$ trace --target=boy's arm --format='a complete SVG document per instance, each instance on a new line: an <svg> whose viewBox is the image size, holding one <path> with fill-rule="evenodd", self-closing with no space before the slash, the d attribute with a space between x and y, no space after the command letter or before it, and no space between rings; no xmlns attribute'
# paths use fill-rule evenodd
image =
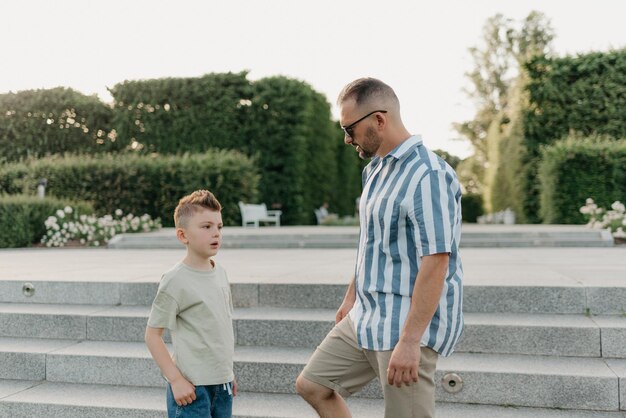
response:
<svg viewBox="0 0 626 418"><path fill-rule="evenodd" d="M163 374L171 385L173 394L176 402L179 406L185 406L192 403L196 399L195 390L195 386L185 379L172 360L169 352L163 341L162 337L164 330L163 328L155 328L148 326L145 333L145 342L153 358Z"/></svg>

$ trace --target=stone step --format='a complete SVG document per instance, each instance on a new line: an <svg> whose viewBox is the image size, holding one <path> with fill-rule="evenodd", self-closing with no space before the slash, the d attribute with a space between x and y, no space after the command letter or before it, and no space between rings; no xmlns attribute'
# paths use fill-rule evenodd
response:
<svg viewBox="0 0 626 418"><path fill-rule="evenodd" d="M46 368L47 354L59 349L74 345L79 341L63 340L15 338L0 338L0 379L35 380L42 380L46 379Z"/></svg>
<svg viewBox="0 0 626 418"><path fill-rule="evenodd" d="M164 388L103 385L89 385L39 381L0 381L0 416L5 416L31 418L37 416L56 418L83 418L146 417L162 418L166 412ZM233 402L233 418L297 418L316 417L315 412L302 399L295 395L277 394L263 394L239 392ZM347 402L355 416L367 418L377 418L383 415L384 407L381 400L351 398Z"/></svg>
<svg viewBox="0 0 626 418"><path fill-rule="evenodd" d="M440 358L436 377L437 389L436 396L439 401L551 408L618 410L620 403L620 383L625 383L626 371L626 361L579 358L560 358L541 356L497 355L457 353L448 358ZM236 373L244 391L293 392L292 385L288 382L298 374L311 352L306 350L252 347L238 347ZM446 393L441 383L443 376L448 373L457 373L464 381L463 390L455 394ZM380 384L372 381L357 396L372 398L381 398ZM626 391L621 389L622 409L626 409L625 397Z"/></svg>
<svg viewBox="0 0 626 418"><path fill-rule="evenodd" d="M609 247L614 245L612 236L608 231L591 229L578 225L515 225L511 226L495 225L470 225L464 224L462 233L461 248L534 247ZM312 227L299 227L263 228L248 228L228 227L224 229L222 248L254 248L259 249L282 248L357 248L359 235L359 227ZM147 233L119 234L109 241L108 247L116 249L180 249L182 245L176 238L174 228L165 228L159 231Z"/></svg>
<svg viewBox="0 0 626 418"><path fill-rule="evenodd" d="M626 358L626 317L618 316L607 316L589 317L582 315L482 314L477 313L466 313L465 318L465 330L456 352L570 356L587 357L609 357ZM315 310L272 308L243 308L235 310L235 323L238 345L271 346L315 347L324 337L334 324L335 310Z"/></svg>
<svg viewBox="0 0 626 418"><path fill-rule="evenodd" d="M45 417L50 418L120 418L124 417L143 418L163 418L165 411L164 390L159 388L100 385L89 385L34 381L14 381L0 380L0 416L19 418ZM618 412L584 411L535 408L503 407L483 405L473 405L438 402L436 408L437 418L482 418L490 416L504 418L624 418L625 414ZM233 404L233 418L312 418L317 416L309 406L296 395L280 394L265 394L241 392L235 397ZM347 400L353 416L365 418L379 418L383 416L384 407L381 399L366 399L352 397Z"/></svg>
<svg viewBox="0 0 626 418"><path fill-rule="evenodd" d="M158 282L153 281L135 282L96 281L84 279L84 281L78 280L67 281L59 280L0 280L0 302L15 303L69 304L100 305L144 305L151 304L158 287Z"/></svg>
<svg viewBox="0 0 626 418"><path fill-rule="evenodd" d="M620 358L626 358L626 316L601 316L534 314L496 314L466 313L465 318L466 328L456 351L463 352ZM41 338L102 341L142 342L150 307L144 306L56 305L36 304L10 304L0 303L0 337ZM234 323L237 345L301 347L314 347L319 344L334 324L335 309L264 308L235 308ZM164 340L169 341L167 333Z"/></svg>
<svg viewBox="0 0 626 418"><path fill-rule="evenodd" d="M576 283L558 286L549 286L532 284L524 285L510 285L504 279L499 283L469 283L464 286L464 312L554 313L559 314L574 314L585 313L597 315L612 314L623 315L626 310L626 287L620 282L614 281L615 285L587 286ZM118 282L34 281L0 280L0 303L84 304L95 305L151 305L158 286L158 282ZM275 307L336 309L342 301L346 288L344 284L288 283L231 283L234 305L238 307L248 307L267 306ZM33 296L26 296L22 290L25 284L32 285L35 290Z"/></svg>
<svg viewBox="0 0 626 418"><path fill-rule="evenodd" d="M616 411L620 405L620 391L621 387L622 409L626 410L626 360L509 355L457 353L448 358L440 358L437 373L437 399L446 402L471 403L549 408L559 408ZM51 350L45 354L45 366L42 370L47 381L54 382L162 387L163 380L144 343L96 342L87 341ZM245 392L272 393L295 393L294 384L295 379L312 353L312 349L273 347L237 347L235 355L235 371L240 389ZM464 380L463 388L459 393L453 394L446 392L441 383L442 376L451 372L456 373ZM381 398L381 390L377 382L372 382L357 396L368 398ZM42 379L41 375L28 374L29 380ZM11 379L28 379L20 375L10 375ZM22 357L18 355L13 360L19 362ZM19 353L25 351L16 347Z"/></svg>

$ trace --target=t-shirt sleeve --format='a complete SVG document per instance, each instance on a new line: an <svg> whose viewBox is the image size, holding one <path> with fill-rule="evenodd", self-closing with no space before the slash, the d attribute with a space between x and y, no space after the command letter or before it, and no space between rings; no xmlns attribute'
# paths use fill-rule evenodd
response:
<svg viewBox="0 0 626 418"><path fill-rule="evenodd" d="M413 224L414 237L419 257L440 253L450 253L452 248L453 235L453 228L455 224L456 208L454 177L444 170L434 170L425 175L420 181L413 197L413 211L410 217Z"/></svg>
<svg viewBox="0 0 626 418"><path fill-rule="evenodd" d="M166 328L172 330L176 328L176 317L179 311L178 305L175 299L165 292L160 289L159 290L153 302L148 322L148 326L155 328Z"/></svg>

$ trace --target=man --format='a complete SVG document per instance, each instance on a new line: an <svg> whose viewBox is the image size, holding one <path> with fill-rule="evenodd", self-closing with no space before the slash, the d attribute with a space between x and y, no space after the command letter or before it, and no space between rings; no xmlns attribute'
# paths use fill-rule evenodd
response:
<svg viewBox="0 0 626 418"><path fill-rule="evenodd" d="M347 85L339 95L340 117L345 136L344 142L355 147L362 159L374 157L363 173L363 190L360 201L360 235L355 274L336 316L336 325L320 345L298 378L296 384L297 392L324 418L339 418L351 416L343 398L355 393L376 376L381 381L385 403L385 418L434 417L435 391L434 377L438 355L450 355L463 329L462 302L462 266L458 252L461 224L461 192L459 182L453 169L423 145L419 136L411 136L402 123L398 98L389 86L374 78L361 78Z"/></svg>

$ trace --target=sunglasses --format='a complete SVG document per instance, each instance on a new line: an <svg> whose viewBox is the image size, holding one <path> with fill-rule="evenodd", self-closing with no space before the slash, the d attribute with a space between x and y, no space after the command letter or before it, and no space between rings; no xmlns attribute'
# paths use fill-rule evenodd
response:
<svg viewBox="0 0 626 418"><path fill-rule="evenodd" d="M387 111L385 110L376 110L369 113L351 124L347 126L341 126L341 127L344 132L348 137L353 138L353 132L354 128L357 124L373 114L378 112L383 113L387 113Z"/></svg>

